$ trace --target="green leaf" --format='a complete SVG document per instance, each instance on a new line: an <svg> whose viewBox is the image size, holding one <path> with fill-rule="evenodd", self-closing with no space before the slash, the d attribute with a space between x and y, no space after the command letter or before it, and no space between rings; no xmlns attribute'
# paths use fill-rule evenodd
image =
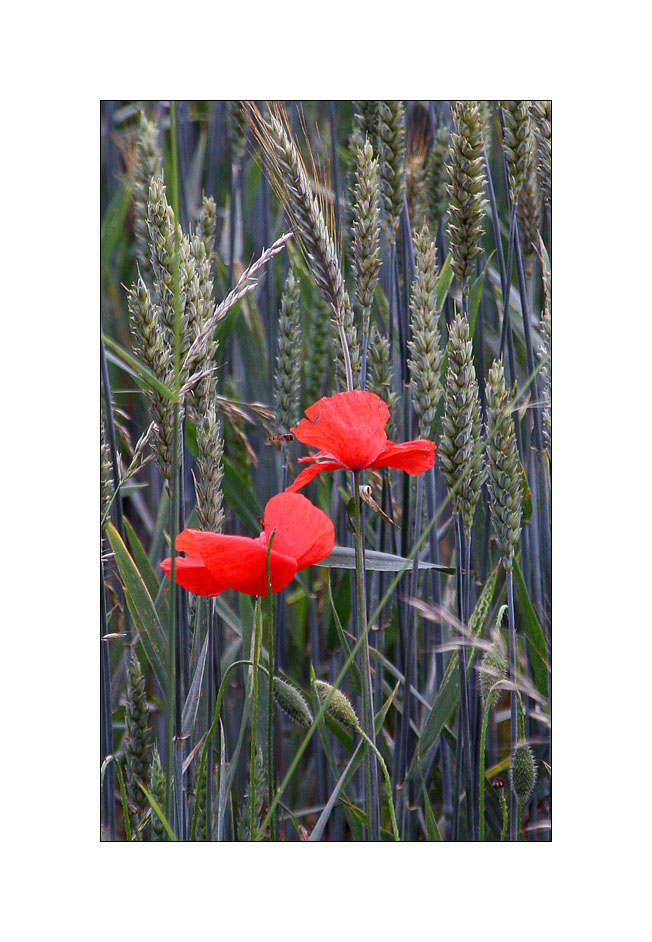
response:
<svg viewBox="0 0 652 942"><path fill-rule="evenodd" d="M135 563L150 595L152 599L155 599L159 590L159 582L156 573L142 544L132 525L126 517L124 521L126 537Z"/></svg>
<svg viewBox="0 0 652 942"><path fill-rule="evenodd" d="M365 571L398 572L402 570L409 571L412 566L412 561L400 556L369 550L365 550ZM322 567L344 569L355 569L355 549L351 547L336 546L328 557L316 564ZM419 570L435 570L445 574L454 575L456 569L424 561L419 561Z"/></svg>
<svg viewBox="0 0 652 942"><path fill-rule="evenodd" d="M115 356L107 355L110 360L149 387L154 389L170 401L174 401L175 395L166 385L159 380L151 370L136 357L110 337L102 334L102 339L105 345Z"/></svg>
<svg viewBox="0 0 652 942"><path fill-rule="evenodd" d="M518 562L514 558L513 565L514 587L520 615L521 624L528 642L528 653L536 687L544 696L548 696L547 675L547 658L545 638L536 614L530 600Z"/></svg>
<svg viewBox="0 0 652 942"><path fill-rule="evenodd" d="M209 633L207 632L189 690L183 707L182 718L182 736L190 736L194 726L197 714L208 647Z"/></svg>
<svg viewBox="0 0 652 942"><path fill-rule="evenodd" d="M487 271L491 255L483 270L471 284L469 294L469 302L468 306L469 314L469 325L470 335L473 340L477 322L477 316Z"/></svg>
<svg viewBox="0 0 652 942"><path fill-rule="evenodd" d="M436 820L428 794L423 774L420 755L418 761L419 773L421 781L425 812L426 824L428 840L433 841L441 842L442 840L437 824Z"/></svg>
<svg viewBox="0 0 652 942"><path fill-rule="evenodd" d="M435 291L435 309L438 314L442 309L453 279L454 273L451 264L451 256L449 252L440 271Z"/></svg>
<svg viewBox="0 0 652 942"><path fill-rule="evenodd" d="M519 460L519 464L521 472L523 492L521 508L522 510L522 518L521 523L526 524L530 522L532 518L533 508L532 497L526 474L520 459Z"/></svg>
<svg viewBox="0 0 652 942"><path fill-rule="evenodd" d="M106 531L122 581L128 607L138 631L147 658L154 671L163 691L167 689L166 671L167 659L167 641L154 604L141 575L119 534L113 525L109 524Z"/></svg>
<svg viewBox="0 0 652 942"><path fill-rule="evenodd" d="M451 658L432 707L424 722L417 750L422 756L433 745L445 725L450 719L458 703L459 697L459 673L457 665L457 652ZM480 635L493 599L499 569L497 565L477 601L469 622L469 629L476 637ZM467 660L467 673L471 670L475 655L475 649L471 648ZM411 762L410 775L414 774L418 753Z"/></svg>
<svg viewBox="0 0 652 942"><path fill-rule="evenodd" d="M103 275L108 271L112 255L123 232L125 222L130 206L132 190L132 179L127 175L123 175L111 199L101 223L101 233L100 264Z"/></svg>

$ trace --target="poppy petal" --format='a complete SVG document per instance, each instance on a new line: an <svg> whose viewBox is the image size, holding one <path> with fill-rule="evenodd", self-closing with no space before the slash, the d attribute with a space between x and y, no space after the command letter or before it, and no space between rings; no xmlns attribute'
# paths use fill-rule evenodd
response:
<svg viewBox="0 0 652 942"><path fill-rule="evenodd" d="M388 407L381 398L370 392L355 390L322 398L305 411L306 416L292 431L300 442L317 448L341 462L348 469L359 470L370 466L388 443L384 429L390 416Z"/></svg>
<svg viewBox="0 0 652 942"><path fill-rule="evenodd" d="M205 596L216 596L225 590L226 586L218 584L206 567L201 559L196 557L187 557L177 556L175 568L175 582L183 588L196 595ZM167 557L161 564L161 568L169 579L171 570L171 558Z"/></svg>
<svg viewBox="0 0 652 942"><path fill-rule="evenodd" d="M266 544L273 529L275 532L271 550L296 559L297 569L302 570L325 558L333 549L335 537L333 524L327 516L302 495L285 492L275 496L267 503L264 513L264 535Z"/></svg>
<svg viewBox="0 0 652 942"><path fill-rule="evenodd" d="M177 540L177 549L192 546L195 555L199 555L216 583L246 594L262 596L267 594L267 579L266 570L267 548L263 543L247 537L227 535L194 530L184 530ZM278 592L287 587L297 571L297 564L295 558L286 556L272 548L270 555L270 576L273 592Z"/></svg>
<svg viewBox="0 0 652 942"><path fill-rule="evenodd" d="M325 471L347 470L339 462L318 462L302 470L294 482L287 487L284 493L291 492L296 492L311 482L316 476Z"/></svg>
<svg viewBox="0 0 652 942"><path fill-rule="evenodd" d="M412 475L420 475L434 466L435 443L427 440L417 440L398 444L389 442L387 446L369 467L374 468L388 467L398 469Z"/></svg>

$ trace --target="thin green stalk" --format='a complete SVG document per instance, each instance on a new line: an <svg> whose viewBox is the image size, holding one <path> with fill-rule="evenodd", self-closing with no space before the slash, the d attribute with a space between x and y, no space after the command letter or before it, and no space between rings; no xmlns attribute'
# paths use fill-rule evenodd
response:
<svg viewBox="0 0 652 942"><path fill-rule="evenodd" d="M274 756L273 729L274 707L273 685L274 671L274 605L269 566L271 546L275 533L275 528L271 534L268 546L266 565L268 592L266 602L266 640L268 655L268 720L267 727L268 769L267 774L268 784L268 807L272 803L274 792ZM270 824L270 841L276 841L276 823L273 815ZM251 834L253 840L253 830Z"/></svg>
<svg viewBox="0 0 652 942"><path fill-rule="evenodd" d="M392 798L392 782L384 759L375 745L361 728L358 726L358 732L368 746L373 751L377 758L381 767L385 780L387 790L389 810L394 834L394 840L400 842L400 838L396 819L394 806Z"/></svg>
<svg viewBox="0 0 652 942"><path fill-rule="evenodd" d="M517 681L517 663L513 582L513 574L511 570L506 573L508 610L509 640L510 680L514 686ZM513 688L510 692L510 756L513 756L518 736L517 693ZM510 788L510 841L518 841L517 802L512 788Z"/></svg>
<svg viewBox="0 0 652 942"><path fill-rule="evenodd" d="M180 329L181 323L180 292L179 241L178 227L175 226L174 287L174 365L175 407L173 413L173 462L171 486L171 520L170 529L171 563L169 595L168 656L167 674L166 765L165 817L169 820L171 809L174 739L175 670L176 646L176 554L175 549L179 511L178 505L179 423L178 407L180 391ZM171 201L177 219L179 208L178 169L175 101L170 101L171 127L171 153L172 159L171 182Z"/></svg>
<svg viewBox="0 0 652 942"><path fill-rule="evenodd" d="M229 665L225 671L217 695L213 720L211 726L207 732L200 756L200 761L197 779L197 792L202 786L206 768L207 755L211 740L219 724L222 700L228 678L232 670L239 666L253 666L253 662L249 660L238 660ZM198 812L198 804L196 801L194 810L190 838L191 843L195 840ZM260 664L259 669L265 670Z"/></svg>
<svg viewBox="0 0 652 942"><path fill-rule="evenodd" d="M105 773L109 765L113 763L117 772L118 781L121 795L126 838L128 842L132 840L132 835L129 817L128 805L125 786L121 768L119 763L114 755L110 755L105 758L101 768L101 787L103 784Z"/></svg>
<svg viewBox="0 0 652 942"><path fill-rule="evenodd" d="M484 797L485 759L486 737L489 719L493 705L494 695L505 682L501 680L492 686L488 694L484 710L480 744L479 769L478 779L479 797L479 842L484 841L484 811L485 801Z"/></svg>
<svg viewBox="0 0 652 942"><path fill-rule="evenodd" d="M260 599L257 599L254 617L253 660L252 697L252 729L251 740L249 797L250 807L250 840L254 840L255 826L255 766L257 739L258 678L258 669L260 638L261 606Z"/></svg>
<svg viewBox="0 0 652 942"><path fill-rule="evenodd" d="M421 549L433 527L438 523L439 517L452 499L452 494L450 491L423 531L419 539L409 553L402 568L394 576L371 616L367 622L345 660L333 684L333 690L327 695L316 714L313 721L295 755L279 787L256 836L256 840L261 840L265 830L298 766L307 748L330 704L333 694L340 686L367 637L371 625L375 623L391 598L397 586L407 570L415 554ZM517 390L511 402L512 407L517 403L531 384L532 377L528 377L521 388ZM541 362L537 368L537 373L541 366Z"/></svg>
<svg viewBox="0 0 652 942"><path fill-rule="evenodd" d="M368 640L366 630L365 572L363 557L363 544L362 519L360 503L360 472L353 473L356 537L356 580L358 613L360 634L364 639L362 649L362 673L363 719L365 732L370 730L370 718L372 714L370 699L370 664ZM365 746L365 795L368 832L372 841L379 840L379 828L377 820L377 788L372 790L372 766L368 746Z"/></svg>

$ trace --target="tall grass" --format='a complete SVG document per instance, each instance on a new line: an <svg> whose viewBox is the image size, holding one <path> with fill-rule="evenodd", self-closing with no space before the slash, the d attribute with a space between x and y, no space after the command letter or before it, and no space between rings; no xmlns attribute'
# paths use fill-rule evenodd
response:
<svg viewBox="0 0 652 942"><path fill-rule="evenodd" d="M550 207L551 111L550 102L187 102L114 103L102 113L103 181L111 142L123 157L118 173L102 193L102 383L101 836L108 840L550 840L551 484L551 369L550 228L535 207L537 185ZM174 540L184 527L257 537L264 504L296 478L309 451L290 433L302 410L324 394L368 387L390 405L389 438L398 443L426 437L437 443L434 469L414 478L392 468L320 475L302 492L334 521L337 546L323 563L300 572L282 593L256 599L228 590L201 600L175 585ZM485 673L489 647L507 653L508 676ZM158 567L165 555L173 558L169 582Z"/></svg>

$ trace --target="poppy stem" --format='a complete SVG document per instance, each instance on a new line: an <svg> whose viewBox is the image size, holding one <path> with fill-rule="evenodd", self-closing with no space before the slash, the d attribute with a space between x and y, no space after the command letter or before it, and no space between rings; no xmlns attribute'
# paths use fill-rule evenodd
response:
<svg viewBox="0 0 652 942"><path fill-rule="evenodd" d="M275 532L275 528L270 535L267 554L266 565L268 592L266 600L265 614L266 628L265 634L268 653L268 716L267 727L268 769L267 773L268 787L268 808L272 804L274 793L274 771L275 767L274 758L273 726L274 712L273 682L274 676L274 605L269 567L271 546ZM276 823L274 814L270 820L270 841L276 841Z"/></svg>
<svg viewBox="0 0 652 942"><path fill-rule="evenodd" d="M255 783L255 766L257 742L257 718L258 696L258 670L260 635L261 609L261 601L259 597L256 602L256 608L254 616L254 630L252 663L253 667L252 692L252 723L251 742L249 795L250 811L250 823L249 840L254 840L255 828L255 810L256 806Z"/></svg>
<svg viewBox="0 0 652 942"><path fill-rule="evenodd" d="M374 734L370 719L374 716L371 701L370 666L366 613L365 586L365 573L363 559L363 538L360 499L360 472L353 472L354 481L354 496L356 535L356 578L359 630L364 639L362 649L362 682L364 731L368 734L365 738L365 798L368 832L373 842L380 839L377 811L377 770L374 762L372 766L368 742L374 745Z"/></svg>

